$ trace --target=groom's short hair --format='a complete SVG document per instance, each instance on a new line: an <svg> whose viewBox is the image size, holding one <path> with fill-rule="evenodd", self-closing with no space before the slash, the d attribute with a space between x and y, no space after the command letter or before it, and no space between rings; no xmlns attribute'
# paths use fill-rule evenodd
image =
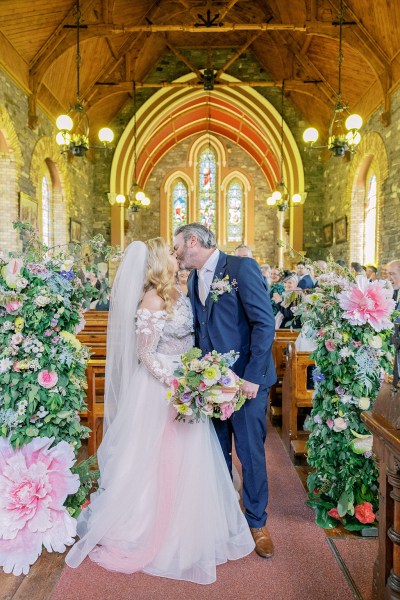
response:
<svg viewBox="0 0 400 600"><path fill-rule="evenodd" d="M185 243L191 236L195 236L198 240L201 246L205 248L216 248L216 239L214 233L206 227L200 223L189 223L191 224L182 225L177 228L174 233L175 237L182 233Z"/></svg>

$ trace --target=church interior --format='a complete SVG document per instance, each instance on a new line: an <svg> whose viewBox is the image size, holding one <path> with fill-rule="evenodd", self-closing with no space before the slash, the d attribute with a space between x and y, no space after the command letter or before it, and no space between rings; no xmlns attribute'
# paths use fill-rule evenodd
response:
<svg viewBox="0 0 400 600"><path fill-rule="evenodd" d="M303 259L370 265L380 274L385 265L400 258L400 2L386 0L156 0L0 0L0 252L22 252L25 238L13 222L30 221L45 246L81 244L85 254L88 240L102 234L106 243L124 249L132 242L161 236L171 244L175 227L196 221L215 231L218 248L231 255L239 245L248 247L258 264L291 271ZM271 513L279 514L289 488L294 511L289 519L282 515L275 529L282 550L272 566L254 558L227 570L209 592L192 585L139 576L139 583L87 567L81 578L68 579L62 554L44 553L27 576L0 573L0 597L4 600L91 598L95 600L142 598L243 598L312 600L400 598L400 531L386 537L385 524L399 529L399 479L396 457L400 455L400 437L391 437L391 459L385 454L384 466L393 474L391 484L385 479L385 511L381 510L379 538L358 536L338 528L328 531L315 526L302 497L307 475L305 416L312 405L313 390L308 385L309 352L296 352L291 330L276 336L273 352L279 380L271 391L268 418L272 487L276 495ZM106 350L107 311L92 310L79 340L91 349L87 394L91 409L85 416L93 432L83 452L95 453L101 438ZM315 552L328 567L313 581ZM117 266L112 261L105 267L111 284ZM397 574L388 584L391 567Z"/></svg>

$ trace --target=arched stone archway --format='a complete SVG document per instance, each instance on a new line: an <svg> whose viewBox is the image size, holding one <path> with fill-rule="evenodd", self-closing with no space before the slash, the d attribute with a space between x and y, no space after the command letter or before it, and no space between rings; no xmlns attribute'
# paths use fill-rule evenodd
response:
<svg viewBox="0 0 400 600"><path fill-rule="evenodd" d="M70 195L70 181L66 163L64 159L60 154L59 147L53 139L49 137L44 137L39 140L35 146L31 161L30 174L30 178L35 188L40 210L40 201L41 179L46 168L50 174L52 185L53 225L53 235L58 244L65 244L68 240L68 230L67 226L68 220L68 207Z"/></svg>
<svg viewBox="0 0 400 600"><path fill-rule="evenodd" d="M346 196L350 206L350 221L349 226L350 254L351 260L363 263L364 216L365 190L365 183L367 172L372 171L376 174L378 187L377 192L377 231L376 254L380 256L382 234L380 217L384 206L384 183L388 176L388 158L386 149L382 136L375 132L367 132L362 138L352 162L349 173L346 192Z"/></svg>
<svg viewBox="0 0 400 600"><path fill-rule="evenodd" d="M12 250L17 250L20 246L20 241L17 233L13 228L12 223L19 219L18 187L18 183L21 173L23 165L23 160L22 153L16 130L9 114L4 105L0 104L0 188L1 210L2 216L0 224L0 248L7 251Z"/></svg>

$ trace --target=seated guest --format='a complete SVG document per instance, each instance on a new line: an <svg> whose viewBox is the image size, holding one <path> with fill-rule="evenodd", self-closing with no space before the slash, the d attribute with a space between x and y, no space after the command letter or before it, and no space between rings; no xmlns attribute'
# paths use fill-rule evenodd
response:
<svg viewBox="0 0 400 600"><path fill-rule="evenodd" d="M387 264L388 279L391 283L393 287L393 299L396 303L396 310L400 310L400 260L393 260Z"/></svg>
<svg viewBox="0 0 400 600"><path fill-rule="evenodd" d="M373 265L366 265L365 269L366 271L366 275L369 281L374 281L378 279L377 273L378 269Z"/></svg>
<svg viewBox="0 0 400 600"><path fill-rule="evenodd" d="M380 274L379 279L386 280L388 279L388 273L387 264L383 264L380 268Z"/></svg>
<svg viewBox="0 0 400 600"><path fill-rule="evenodd" d="M309 271L304 261L299 261L296 266L296 270L298 281L297 287L304 290L307 289L311 289L314 287L314 283L309 273Z"/></svg>
<svg viewBox="0 0 400 600"><path fill-rule="evenodd" d="M248 257L252 258L252 251L249 246L242 244L235 248L234 254L237 256L242 257Z"/></svg>
<svg viewBox="0 0 400 600"><path fill-rule="evenodd" d="M355 277L361 275L366 277L366 272L364 268L360 263L356 262L351 262L351 271Z"/></svg>
<svg viewBox="0 0 400 600"><path fill-rule="evenodd" d="M277 267L271 269L270 274L270 285L269 290L271 301L272 309L275 316L279 311L278 304L274 301L273 297L276 292L281 298L285 290L284 285L282 281L282 274L279 268Z"/></svg>
<svg viewBox="0 0 400 600"><path fill-rule="evenodd" d="M291 272L286 272L283 281L285 292L281 295L276 293L273 295L273 299L278 305L279 312L282 316L280 319L277 312L276 319L276 328L285 328L302 329L301 321L299 317L295 318L292 308L296 305L296 301L289 302L289 298L291 293L298 289L298 278L296 274Z"/></svg>
<svg viewBox="0 0 400 600"><path fill-rule="evenodd" d="M267 283L268 287L270 287L271 283L270 277L271 269L270 265L266 264L261 264L263 265L260 265L261 272L266 283Z"/></svg>
<svg viewBox="0 0 400 600"><path fill-rule="evenodd" d="M179 269L176 275L177 277L177 283L178 283L183 295L187 297L188 290L187 285L187 281L190 273L190 269Z"/></svg>
<svg viewBox="0 0 400 600"><path fill-rule="evenodd" d="M347 265L345 261L340 259L336 261L336 264L342 267L346 267Z"/></svg>

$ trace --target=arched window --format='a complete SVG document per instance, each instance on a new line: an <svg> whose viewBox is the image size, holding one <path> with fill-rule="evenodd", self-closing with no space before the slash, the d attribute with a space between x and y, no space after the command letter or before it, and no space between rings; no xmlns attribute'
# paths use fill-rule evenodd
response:
<svg viewBox="0 0 400 600"><path fill-rule="evenodd" d="M239 179L235 178L230 183L227 189L226 199L227 211L226 209L227 221L227 242L237 242L242 243L244 238L244 195L243 184Z"/></svg>
<svg viewBox="0 0 400 600"><path fill-rule="evenodd" d="M172 188L171 200L172 208L172 232L174 232L176 228L180 226L188 223L188 191L187 186L183 180L179 178L173 183Z"/></svg>
<svg viewBox="0 0 400 600"><path fill-rule="evenodd" d="M376 242L377 220L377 179L375 174L372 174L369 179L365 201L364 230L363 264L374 264L376 260Z"/></svg>
<svg viewBox="0 0 400 600"><path fill-rule="evenodd" d="M41 193L41 223L42 239L43 243L47 246L51 246L52 242L52 221L51 190L48 177L45 174L42 178Z"/></svg>
<svg viewBox="0 0 400 600"><path fill-rule="evenodd" d="M216 156L211 146L207 144L202 147L199 153L197 178L198 184L198 193L199 203L198 207L199 215L199 222L216 232L217 230L217 163Z"/></svg>

